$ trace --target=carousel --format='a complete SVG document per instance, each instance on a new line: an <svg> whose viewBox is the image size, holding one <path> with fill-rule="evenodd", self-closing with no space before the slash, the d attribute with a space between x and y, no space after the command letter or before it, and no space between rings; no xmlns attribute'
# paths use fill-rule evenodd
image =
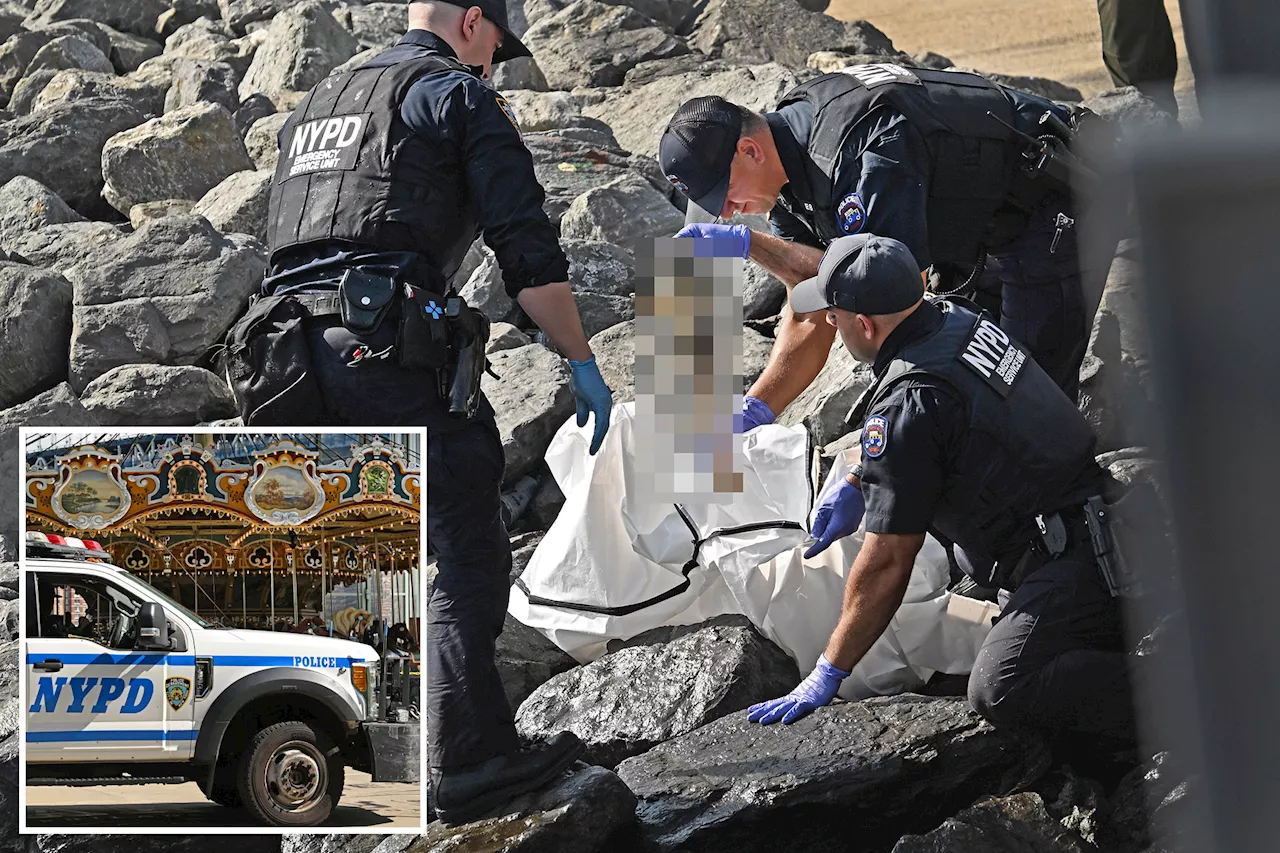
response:
<svg viewBox="0 0 1280 853"><path fill-rule="evenodd" d="M232 627L314 632L340 636L365 636L374 626L382 633L397 628L419 635L420 467L390 436L321 436L257 438L243 436L158 436L93 444L28 455L24 498L27 530L99 541L115 564L130 571L202 617Z"/></svg>

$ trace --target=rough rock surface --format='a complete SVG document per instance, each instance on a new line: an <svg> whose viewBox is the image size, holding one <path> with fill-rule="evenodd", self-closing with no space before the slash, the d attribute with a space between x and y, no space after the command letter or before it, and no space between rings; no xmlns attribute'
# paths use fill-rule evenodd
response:
<svg viewBox="0 0 1280 853"><path fill-rule="evenodd" d="M198 200L232 174L254 168L230 113L221 105L202 103L176 110L114 137L103 147L102 172L106 180L103 196L118 210L126 214L132 206L141 202L168 199Z"/></svg>
<svg viewBox="0 0 1280 853"><path fill-rule="evenodd" d="M496 661L507 698L513 710L520 708L529 696L552 678L577 666L577 662L540 632L523 624L508 614L505 619L503 632L497 639Z"/></svg>
<svg viewBox="0 0 1280 853"><path fill-rule="evenodd" d="M520 707L516 719L517 729L524 737L545 737L562 730L573 731L587 746L586 761L608 767L725 716L791 691L801 677L793 659L758 633L744 616L728 616L672 632L668 629L647 632L593 662L556 676L537 689Z"/></svg>
<svg viewBox="0 0 1280 853"><path fill-rule="evenodd" d="M75 320L71 351L71 385L78 390L114 367L129 364L192 364L220 339L246 305L265 271L261 243L219 235L205 219L194 216L176 216L154 221L126 239L106 246L97 256L67 272L76 289Z"/></svg>
<svg viewBox="0 0 1280 853"><path fill-rule="evenodd" d="M232 175L211 190L195 204L190 212L205 217L219 231L226 233L245 233L265 241L272 173L263 171L247 170Z"/></svg>
<svg viewBox="0 0 1280 853"><path fill-rule="evenodd" d="M227 63L198 60L191 60L176 66L172 85L165 99L164 112L169 113L201 103L219 104L232 113L240 107L240 99L238 91L239 76L233 67Z"/></svg>
<svg viewBox="0 0 1280 853"><path fill-rule="evenodd" d="M598 141L584 141L571 135L572 129L525 134L525 142L533 158L535 173L546 194L544 209L553 224L558 226L565 212L574 199L585 192L629 173L640 173L633 159L621 151L600 145Z"/></svg>
<svg viewBox="0 0 1280 853"><path fill-rule="evenodd" d="M28 28L76 19L90 19L121 31L141 36L155 35L157 19L170 6L165 0L40 0L35 4L33 14L25 21Z"/></svg>
<svg viewBox="0 0 1280 853"><path fill-rule="evenodd" d="M638 797L637 813L646 837L658 850L742 851L762 837L778 837L803 825L808 852L846 851L849 827L857 826L859 844L867 849L886 848L909 826L931 827L971 802L976 794L1001 795L1042 775L1049 762L1048 748L1036 735L994 729L973 712L964 698L930 698L902 695L827 706L790 725L765 727L747 721L745 714L733 714L621 763L617 773Z"/></svg>
<svg viewBox="0 0 1280 853"><path fill-rule="evenodd" d="M506 853L592 853L605 849L605 843L615 832L634 823L636 798L615 774L601 768L577 764L557 782L540 791L517 799L499 810L500 815L450 829L437 822L428 825L426 837L412 848L415 853L459 853L470 850L488 850Z"/></svg>
<svg viewBox="0 0 1280 853"><path fill-rule="evenodd" d="M810 386L777 417L777 423L788 426L802 423L809 429L817 445L827 445L851 430L844 419L858 397L870 384L872 378L870 367L855 360L837 336L834 341L825 366Z"/></svg>
<svg viewBox="0 0 1280 853"><path fill-rule="evenodd" d="M320 3L311 0L293 7L275 17L264 42L257 52L240 86L241 99L257 93L266 94L279 104L278 97L287 92L305 92L325 77L337 66L357 53L360 47L354 36L347 32Z"/></svg>
<svg viewBox="0 0 1280 853"><path fill-rule="evenodd" d="M91 382L81 395L81 402L94 418L104 426L123 426L143 423L156 426L183 426L236 415L235 401L225 379L201 367L138 364L114 368Z"/></svg>
<svg viewBox="0 0 1280 853"><path fill-rule="evenodd" d="M1007 853L1087 853L1096 849L1071 830L1064 827L1049 815L1041 798L1035 793L1026 792L1007 797L988 799L948 819L936 829L924 835L906 836L893 847L893 853L967 853L980 850Z"/></svg>
<svg viewBox="0 0 1280 853"><path fill-rule="evenodd" d="M530 338L513 325L503 322L491 323L489 339L486 348L486 354L511 349L531 344Z"/></svg>
<svg viewBox="0 0 1280 853"><path fill-rule="evenodd" d="M532 57L521 57L501 63L493 71L493 87L501 92L516 90L548 91L550 88L544 75Z"/></svg>
<svg viewBox="0 0 1280 853"><path fill-rule="evenodd" d="M540 345L531 345L493 354L493 371L500 379L485 374L482 378L482 390L495 409L506 460L504 485L513 483L541 462L554 434L575 410L568 367L563 360Z"/></svg>
<svg viewBox="0 0 1280 853"><path fill-rule="evenodd" d="M144 62L163 53L163 45L150 38L120 32L104 25L100 28L107 34L112 46L108 56L116 72L120 74L127 74L137 69Z"/></svg>
<svg viewBox="0 0 1280 853"><path fill-rule="evenodd" d="M228 37L221 27L209 20L201 19L182 27L167 39L164 48L164 56L200 61L225 63L233 67L240 79L247 72L258 46L257 40L247 38L234 40Z"/></svg>
<svg viewBox="0 0 1280 853"><path fill-rule="evenodd" d="M743 370L744 392L750 388L766 368L774 343L772 339L749 327L743 327Z"/></svg>
<svg viewBox="0 0 1280 853"><path fill-rule="evenodd" d="M1082 105L1115 126L1120 136L1124 137L1148 129L1166 129L1177 124L1175 119L1133 86L1105 91L1084 101Z"/></svg>
<svg viewBox="0 0 1280 853"><path fill-rule="evenodd" d="M234 114L235 125L243 138L256 122L277 113L275 106L265 95L255 94L241 104Z"/></svg>
<svg viewBox="0 0 1280 853"><path fill-rule="evenodd" d="M94 72L73 69L57 72L32 95L31 111L43 110L58 104L72 104L88 99L100 99L115 100L129 105L147 116L157 116L162 113L167 87L129 78ZM14 97L15 103L19 98L21 89L29 83L39 84L28 77L20 86Z"/></svg>
<svg viewBox="0 0 1280 853"><path fill-rule="evenodd" d="M75 68L105 73L114 73L115 69L106 55L86 39L79 36L63 36L53 40L39 50L24 73L28 75L44 70L61 70Z"/></svg>
<svg viewBox="0 0 1280 853"><path fill-rule="evenodd" d="M335 10L335 19L356 38L363 47L384 49L393 45L404 35L408 27L405 7L403 3L374 2L349 6Z"/></svg>
<svg viewBox="0 0 1280 853"><path fill-rule="evenodd" d="M712 57L722 57L741 64L776 61L793 67L803 67L809 55L820 50L831 50L854 54L892 55L896 53L889 38L865 21L846 22L805 10L794 0L710 0L693 25L689 38L690 47Z"/></svg>
<svg viewBox="0 0 1280 853"><path fill-rule="evenodd" d="M13 262L0 262L0 366L0 410L16 405L65 381L67 374L67 354L71 331L72 289L70 283L57 274Z"/></svg>
<svg viewBox="0 0 1280 853"><path fill-rule="evenodd" d="M271 20L295 4L297 0L216 0L228 29L237 35L244 35L251 24Z"/></svg>
<svg viewBox="0 0 1280 853"><path fill-rule="evenodd" d="M581 110L584 115L602 120L611 128L624 149L639 154L656 157L661 129L682 103L689 99L713 94L753 110L772 110L783 95L803 80L796 72L779 64L769 63L715 72L699 69L663 77L642 85L607 91L599 103L584 105Z"/></svg>
<svg viewBox="0 0 1280 853"><path fill-rule="evenodd" d="M104 146L109 139L144 122L148 117L131 104L116 100L100 98L52 106L25 117L0 124L0 181L6 182L19 174L39 179L71 206L83 212L97 207L103 186L103 175L100 163Z"/></svg>
<svg viewBox="0 0 1280 853"><path fill-rule="evenodd" d="M680 55L689 51L685 43L652 19L628 7L607 5L589 0L578 1L533 25L522 40L533 54L549 86L554 89L568 90L578 86L620 86L627 71L641 61Z"/></svg>
<svg viewBox="0 0 1280 853"><path fill-rule="evenodd" d="M108 245L119 242L124 236L118 228L108 223L83 221L46 226L20 237L14 245L7 247L13 259L63 274L82 261L95 257Z"/></svg>
<svg viewBox="0 0 1280 853"><path fill-rule="evenodd" d="M278 134L289 118L289 113L278 113L261 119L253 124L245 135L246 148L257 169L274 171L279 157Z"/></svg>
<svg viewBox="0 0 1280 853"><path fill-rule="evenodd" d="M16 116L22 116L30 114L34 102L51 80L62 71L51 69L46 69L24 76L15 87L8 105L9 112Z"/></svg>
<svg viewBox="0 0 1280 853"><path fill-rule="evenodd" d="M14 178L0 188L0 248L11 249L20 238L45 226L84 221L83 217L70 208L55 194L41 183L25 176Z"/></svg>
<svg viewBox="0 0 1280 853"><path fill-rule="evenodd" d="M190 214L196 203L189 200L173 199L141 203L133 206L129 212L130 225L135 231L140 229L147 223L170 216Z"/></svg>
<svg viewBox="0 0 1280 853"><path fill-rule="evenodd" d="M762 267L748 260L744 268L743 298L744 320L763 319L779 314L787 297L786 287L783 283Z"/></svg>
<svg viewBox="0 0 1280 853"><path fill-rule="evenodd" d="M684 215L646 180L638 175L631 174L622 176L602 186L588 190L572 202L561 221L561 236L566 237L609 242L649 256L652 238L673 236L684 226Z"/></svg>
<svg viewBox="0 0 1280 853"><path fill-rule="evenodd" d="M634 399L635 378L634 371L635 343L635 320L628 320L598 333L590 338L589 343L596 356L598 368L608 387L612 390L615 403L627 402Z"/></svg>

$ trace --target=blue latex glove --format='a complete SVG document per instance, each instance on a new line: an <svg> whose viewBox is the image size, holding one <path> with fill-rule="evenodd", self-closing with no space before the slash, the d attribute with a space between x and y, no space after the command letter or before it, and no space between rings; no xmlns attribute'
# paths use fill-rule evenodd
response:
<svg viewBox="0 0 1280 853"><path fill-rule="evenodd" d="M817 541L804 554L804 558L808 559L822 552L836 540L850 535L856 532L865 512L865 502L861 490L843 477L837 486L822 498L816 514L811 534Z"/></svg>
<svg viewBox="0 0 1280 853"><path fill-rule="evenodd" d="M757 398L745 395L742 415L743 423L741 432L745 433L759 426L775 423L775 416L769 406Z"/></svg>
<svg viewBox="0 0 1280 853"><path fill-rule="evenodd" d="M572 387L577 403L577 426L581 428L587 425L589 414L594 413L596 420L594 435L590 449L590 455L595 455L601 446L609 427L613 402L611 393L599 371L594 354L590 359L583 361L569 361L572 377Z"/></svg>
<svg viewBox="0 0 1280 853"><path fill-rule="evenodd" d="M722 241L730 252L745 259L749 258L751 235L750 229L744 225L737 225L705 223L687 225L675 235L679 238L689 237Z"/></svg>
<svg viewBox="0 0 1280 853"><path fill-rule="evenodd" d="M748 709L748 721L768 725L780 720L785 725L801 719L815 709L829 704L835 696L843 679L849 676L850 672L838 669L828 662L824 654L811 674L787 696L754 705Z"/></svg>

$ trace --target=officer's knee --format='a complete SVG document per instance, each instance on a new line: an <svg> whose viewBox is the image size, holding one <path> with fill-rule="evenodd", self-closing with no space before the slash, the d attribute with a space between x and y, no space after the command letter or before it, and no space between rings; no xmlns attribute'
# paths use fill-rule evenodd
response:
<svg viewBox="0 0 1280 853"><path fill-rule="evenodd" d="M1015 693L1016 680L1007 675L1001 676L996 674L995 670L979 655L969 679L967 687L968 700L975 711L994 726L1013 726L1025 722L1025 713Z"/></svg>

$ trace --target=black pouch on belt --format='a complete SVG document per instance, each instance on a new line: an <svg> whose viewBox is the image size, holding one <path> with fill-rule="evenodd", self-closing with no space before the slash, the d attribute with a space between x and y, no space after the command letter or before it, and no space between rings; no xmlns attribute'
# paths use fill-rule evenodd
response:
<svg viewBox="0 0 1280 853"><path fill-rule="evenodd" d="M377 330L395 304L394 297L398 290L397 282L390 276L379 275L358 269L348 269L342 277L339 287L342 323L347 329L358 334L370 334Z"/></svg>
<svg viewBox="0 0 1280 853"><path fill-rule="evenodd" d="M406 369L430 371L444 368L449 361L450 343L448 323L445 317L446 299L441 295L416 285L404 284L398 344L399 364Z"/></svg>
<svg viewBox="0 0 1280 853"><path fill-rule="evenodd" d="M304 425L317 422L322 417L322 404L303 324L310 314L292 295L255 298L246 312L227 334L224 366L227 379L235 398L241 418L246 426L266 426Z"/></svg>

